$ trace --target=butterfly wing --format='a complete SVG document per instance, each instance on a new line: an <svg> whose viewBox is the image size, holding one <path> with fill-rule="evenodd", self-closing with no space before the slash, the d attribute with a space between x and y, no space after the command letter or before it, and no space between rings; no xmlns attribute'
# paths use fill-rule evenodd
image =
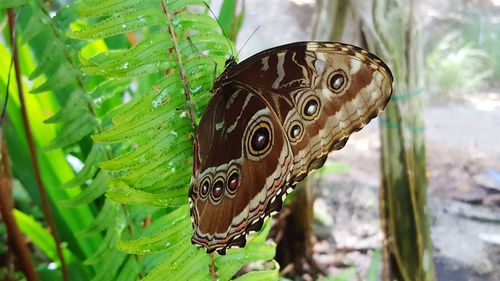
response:
<svg viewBox="0 0 500 281"><path fill-rule="evenodd" d="M192 242L205 247L208 252L217 251L222 254L231 246L244 246L248 231L260 229L264 218L281 208L281 203L293 183L300 181L312 170L321 167L330 151L342 148L352 132L359 130L384 108L392 93L392 76L387 66L374 55L354 46L337 43L303 42L290 44L261 52L237 65L228 67L214 85L214 96L200 122L194 144L194 161L193 176L189 195L194 232Z"/></svg>
<svg viewBox="0 0 500 281"><path fill-rule="evenodd" d="M359 130L380 113L388 102L392 93L392 75L388 67L374 55L358 47L346 44L325 42L298 42L270 49L257 54L242 62L236 68L228 70L218 83L223 84L226 80L261 89L263 98L269 103L280 120L288 140L290 141L294 157L291 183L301 181L310 171L323 165L329 152L343 147L351 133Z"/></svg>
<svg viewBox="0 0 500 281"><path fill-rule="evenodd" d="M244 246L247 232L261 228L264 215L281 208L281 196L287 191L292 154L280 123L273 111L262 97L255 91L242 85L228 84L210 102L199 124L194 146L194 167L189 196L191 207L191 214L194 231L192 242L205 247L208 252L217 251L222 254L231 246Z"/></svg>

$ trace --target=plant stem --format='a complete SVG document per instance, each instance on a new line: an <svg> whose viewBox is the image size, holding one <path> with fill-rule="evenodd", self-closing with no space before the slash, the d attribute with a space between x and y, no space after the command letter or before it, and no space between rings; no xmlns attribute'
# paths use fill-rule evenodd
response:
<svg viewBox="0 0 500 281"><path fill-rule="evenodd" d="M8 9L9 30L13 56L16 79L21 110L22 119L25 132L30 153L31 160L42 204L43 212L48 224L55 242L56 251L61 265L61 269L63 276L63 280L67 281L69 280L66 265L61 247L61 241L55 225L55 221L51 210L44 184L42 180L37 155L28 117L23 91L17 46L14 35L15 31L14 28L15 16L12 9Z"/></svg>
<svg viewBox="0 0 500 281"><path fill-rule="evenodd" d="M195 114L192 101L191 101L189 85L189 80L185 73L185 69L183 65L179 48L171 16L168 12L167 4L163 1L161 2L163 13L165 14L169 30L170 35L174 46L175 55L177 60L179 73L183 82L185 99L188 106L188 113L191 120L192 126L196 132L197 127L195 119Z"/></svg>
<svg viewBox="0 0 500 281"><path fill-rule="evenodd" d="M39 281L38 276L33 265L26 241L21 232L12 213L14 203L12 197L12 177L10 171L10 165L5 138L2 138L1 143L1 152L0 156L1 160L0 165L0 213L5 224L6 228L9 247L13 248L13 254L19 259L22 270L29 281Z"/></svg>

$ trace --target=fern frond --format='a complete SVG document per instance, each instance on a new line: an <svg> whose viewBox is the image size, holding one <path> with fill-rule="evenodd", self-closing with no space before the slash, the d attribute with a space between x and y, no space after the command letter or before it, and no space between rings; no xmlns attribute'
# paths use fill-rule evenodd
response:
<svg viewBox="0 0 500 281"><path fill-rule="evenodd" d="M67 122L63 128L59 133L56 139L49 143L44 149L46 151L71 145L77 142L86 136L90 135L96 128L99 124L99 120L96 119L95 115L87 111L75 119Z"/></svg>
<svg viewBox="0 0 500 281"><path fill-rule="evenodd" d="M186 194L185 190L179 189L174 189L170 191L166 191L159 193L151 193L131 188L125 183L122 181L112 180L108 182L108 189L106 196L116 202L123 204L147 204L152 206L165 207L178 207L186 204Z"/></svg>
<svg viewBox="0 0 500 281"><path fill-rule="evenodd" d="M23 41L28 43L43 36L47 37L49 33L51 40L37 40L36 43L43 46L40 51L38 67L29 75L31 80L48 78L44 83L31 90L32 93L40 93L49 91L69 97L60 112L45 121L48 123L58 123L62 125L61 133L44 150L50 150L76 144L80 140L94 132L100 123L98 118L92 110L92 100L87 90L83 76L75 59L76 55L75 49L79 48L78 44L69 40L61 29L66 23L63 15L68 15L72 12L69 8L58 11L58 16L51 18L47 15L47 10L44 3L34 1L31 5L32 15L23 31Z"/></svg>
<svg viewBox="0 0 500 281"><path fill-rule="evenodd" d="M37 222L33 217L18 210L14 208L13 214L20 229L23 233L28 233L34 244L48 257L53 260L58 260L56 248L55 244L52 239L50 234L46 227ZM66 261L69 263L74 262L77 258L67 249L63 249L63 253Z"/></svg>
<svg viewBox="0 0 500 281"><path fill-rule="evenodd" d="M220 256L216 257L217 273L221 280L229 280L244 264L252 261L267 260L272 260L275 254L275 244L266 244L265 241L271 228L271 224L268 220L261 231L251 239L250 238L245 248L231 249L228 252L225 256Z"/></svg>
<svg viewBox="0 0 500 281"><path fill-rule="evenodd" d="M263 281L271 281L278 280L280 279L279 268L280 270L279 264L275 261L273 260L274 269L269 270L253 271L247 273L233 280L238 281L252 281L256 280Z"/></svg>
<svg viewBox="0 0 500 281"><path fill-rule="evenodd" d="M60 187L67 188L77 186L84 184L88 180L92 179L98 170L98 164L105 159L106 153L106 149L104 145L98 144L94 144L91 149L85 160L83 168L79 172L78 174L69 181L65 183Z"/></svg>
<svg viewBox="0 0 500 281"><path fill-rule="evenodd" d="M142 1L93 0L80 2L75 9L82 18L89 16L91 23L69 33L69 37L82 40L101 39L136 31L143 39L130 49L109 50L87 58L81 56L82 70L91 75L97 75L110 79L130 78L139 79L162 76L149 85L151 90L141 96L133 96L130 102L112 111L112 127L91 136L94 142L113 146L114 158L103 161L99 166L112 177L107 183L106 202L92 229L122 234L116 245L119 250L131 255L143 256L135 269L147 274L144 280L205 280L211 276L207 268L211 261L202 249L192 246L190 240L192 230L187 203L187 194L191 173L193 124L198 120L210 98L214 72L220 73L226 60L233 51L214 20L206 14L205 4L202 0ZM221 280L228 280L246 263L259 260L273 260L275 246L264 243L270 227L268 223L265 229L248 242L245 249L230 249L225 257L216 257L217 274ZM112 214L120 216L119 204L128 205L136 204L167 208L156 213L150 226L143 229L127 215L125 223L129 231L120 230L121 223L104 223L103 218ZM107 258L107 253L101 249L91 262ZM134 259L130 258L122 260L121 270ZM103 248L113 245L115 236L111 236ZM262 272L261 276L276 276L276 271Z"/></svg>
<svg viewBox="0 0 500 281"><path fill-rule="evenodd" d="M120 52L119 56L115 57L108 54L105 55L107 60L97 63L91 60L88 61L82 65L82 70L89 74L97 75L104 74L108 77L118 78L125 77L133 77L156 73L163 69L167 69L175 66L175 59L163 58L162 62L157 59L162 56L160 55L165 53L165 48L171 48L172 46L167 34L163 32L158 32L160 33L151 34L149 38L146 38L128 51Z"/></svg>
<svg viewBox="0 0 500 281"><path fill-rule="evenodd" d="M94 254L84 261L85 264L93 264L108 259L107 255L109 254L109 251L114 249L117 242L120 239L122 232L126 226L126 218L123 212L117 212L114 217L110 218L113 220L105 222L106 234L101 244Z"/></svg>
<svg viewBox="0 0 500 281"><path fill-rule="evenodd" d="M115 221L115 218L120 216L122 212L121 206L111 200L105 200L104 204L102 208L90 226L78 234L79 237L85 237L94 234L98 233L105 230L109 227L111 227L110 224L111 221Z"/></svg>
<svg viewBox="0 0 500 281"><path fill-rule="evenodd" d="M90 203L101 196L105 193L107 187L105 182L109 179L109 175L104 171L100 171L97 175L93 180L91 184L84 188L82 192L76 196L70 199L64 201L60 201L61 206L66 207L75 207L81 205Z"/></svg>
<svg viewBox="0 0 500 281"><path fill-rule="evenodd" d="M104 280L126 281L133 281L137 280L137 276L141 276L141 266L139 265L137 260L135 256L128 255L125 260L122 264L122 268L119 270L115 271L116 273L114 278L110 279L106 279Z"/></svg>
<svg viewBox="0 0 500 281"><path fill-rule="evenodd" d="M0 9L4 9L17 7L25 4L30 0L0 0Z"/></svg>
<svg viewBox="0 0 500 281"><path fill-rule="evenodd" d="M90 281L101 281L116 280L115 276L116 277L120 271L119 270L122 265L127 258L126 254L115 249L107 249L106 259L104 259L102 264L103 270L100 270Z"/></svg>
<svg viewBox="0 0 500 281"><path fill-rule="evenodd" d="M161 263L156 266L142 281L157 280L209 280L210 276L208 268L211 262L210 257L205 253L203 249L192 246L189 241L190 235L184 237L184 241L176 246L172 246L173 250L169 253L170 255ZM251 261L272 259L275 253L273 245L266 244L262 244L270 229L270 223L264 229L250 240L245 249L234 249L228 252L226 256L219 256L215 258L215 263L217 278L221 280L230 280L243 265ZM248 251L254 255L247 255Z"/></svg>
<svg viewBox="0 0 500 281"><path fill-rule="evenodd" d="M103 194L106 188L104 178L94 178L97 174L97 165L108 153L97 152L86 161L90 165L85 167L77 178L70 180L67 187L77 187L66 190L55 190L61 183L67 181L74 174L70 166L63 162L67 151L71 151L72 155L78 157L80 161L84 161L91 145L89 135L96 132L101 120L92 109L95 98L89 94L88 89L93 89L100 81L82 73L76 60L78 51L81 47L81 42L69 40L64 34L69 24L68 20L75 16L71 10L55 5L49 10L45 1L12 1L24 5L17 10L16 35L30 48L20 47L20 57L27 63L20 69L33 81L29 86L24 85L25 89L32 88L31 93L40 93L40 96L24 97L29 101L51 101L51 106L42 106L39 114L32 115L38 111L37 107L45 103L28 103L31 117L36 117L34 124L56 112L60 104L65 104L59 112L46 120L45 124L57 124L57 126L37 126L33 130L37 146L45 144L52 138L54 129L60 132L45 149L67 148L67 150L58 149L49 153L40 153L39 156L43 179L51 189L47 190L62 240L67 242L67 248L76 255L68 261L72 264L72 272L78 272L87 277L100 267L95 265L85 268L80 261L87 259L101 241L101 233L82 239L76 239L75 234L88 225L95 215L93 211L101 205L87 203ZM19 178L30 192L35 202L41 202L37 192L32 192L35 186L31 170L26 170L24 175L17 172ZM87 184L85 190L65 204L81 204L78 208L62 209L57 200L76 195L81 189L77 186ZM103 229L107 231L112 223L108 221ZM26 148L22 146L17 152L23 154ZM55 256L48 255L49 260L57 260ZM9 112L10 120L14 120L15 115ZM105 112L107 108L102 108L101 113ZM37 64L36 69L31 65ZM45 243L51 240L46 238ZM10 102L9 108L14 103Z"/></svg>

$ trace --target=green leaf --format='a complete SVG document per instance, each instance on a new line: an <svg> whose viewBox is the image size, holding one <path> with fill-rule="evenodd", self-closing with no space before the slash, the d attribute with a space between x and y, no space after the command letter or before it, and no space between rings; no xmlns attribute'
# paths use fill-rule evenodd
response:
<svg viewBox="0 0 500 281"><path fill-rule="evenodd" d="M173 17L172 22L174 26L176 34L182 34L190 30L196 30L200 34L207 33L218 34L222 37L222 33L217 30L219 30L219 26L216 21L208 15L196 13L183 13Z"/></svg>
<svg viewBox="0 0 500 281"><path fill-rule="evenodd" d="M60 264L55 245L56 245L52 236L47 229L42 226L34 219L30 216L14 208L13 214L20 229L48 258ZM76 259L73 255L67 248L63 248L63 253L65 261L70 264L76 261Z"/></svg>
<svg viewBox="0 0 500 281"><path fill-rule="evenodd" d="M180 113L176 107L182 106L182 100L176 99L174 104L174 100L143 117L129 122L123 126L113 128L94 136L93 139L98 142L107 143L111 143L121 141L125 139L132 139L141 136L146 136L155 135L159 132L164 131L164 127L174 127L178 126L181 127L182 123L180 122L187 122L186 118L179 118Z"/></svg>
<svg viewBox="0 0 500 281"><path fill-rule="evenodd" d="M106 172L101 171L92 182L92 183L85 188L79 195L71 199L67 200L60 201L61 206L66 207L76 207L76 206L89 203L103 195L106 190L107 186L106 185L106 181L110 178Z"/></svg>
<svg viewBox="0 0 500 281"><path fill-rule="evenodd" d="M91 0L89 1L85 1L80 3L77 8L77 12L80 16L85 17L95 17L110 16L129 11L134 10L138 8L146 6L153 5L159 6L160 1L134 0L113 0L109 1L95 0Z"/></svg>
<svg viewBox="0 0 500 281"><path fill-rule="evenodd" d="M40 166L41 176L46 186L47 193L56 224L62 240L68 243L68 247L74 255L83 258L88 254L93 252L99 242L99 235L83 240L77 240L74 234L89 225L94 217L89 205L70 209L63 209L55 203L59 200L66 199L79 193L79 189L65 190L59 188L62 182L68 181L75 174L67 162L65 153L60 149L45 153L38 153L37 157ZM25 136L20 107L20 103L17 94L17 85L11 82L9 101L7 105L7 113L10 126L4 126L4 131L7 138L9 153L11 157L13 174L22 184L35 204L41 207L41 201ZM53 94L43 95L35 95L25 94L24 98L27 106L30 125L35 143L35 149L39 152L39 148L55 137L56 133L54 126L47 125L41 122L58 109L60 104ZM19 52L22 74L26 78L35 68L34 54L40 54L38 47L44 48L46 42L53 38L53 34L49 33L30 43L30 47L24 46L19 48ZM20 19L35 17L37 13L42 13L41 10L31 9L31 4L21 8ZM4 45L0 45L0 65L9 65L11 57ZM6 88L7 71L0 71L0 88ZM24 79L22 85L26 93L29 92L30 86L36 87L39 81L34 81L34 85L29 84ZM84 274L90 274L93 269L76 266ZM19 23L20 34L24 33L23 25Z"/></svg>
<svg viewBox="0 0 500 281"><path fill-rule="evenodd" d="M133 167L137 167L144 164L152 159L160 156L163 151L170 155L179 153L187 148L191 147L189 143L183 142L179 142L179 136L184 136L188 141L188 134L193 130L189 122L184 122L183 127L173 128L169 128L172 130L167 134L163 134L159 133L155 136L146 144L138 147L134 150L131 151L113 159L102 163L101 168L109 170L119 170ZM167 147L169 151L165 151Z"/></svg>
<svg viewBox="0 0 500 281"><path fill-rule="evenodd" d="M114 201L124 204L144 204L161 207L177 207L187 203L187 188L179 188L173 189L160 193L150 193L130 188L127 184L122 181L114 180L109 180L109 187L106 196Z"/></svg>
<svg viewBox="0 0 500 281"><path fill-rule="evenodd" d="M168 50L174 46L169 38L167 32L157 32L149 36L132 48L126 51L120 52L119 56L112 55L115 51L114 50L107 53L102 53L98 55L101 58L99 63L95 62L95 58L87 61L83 64L82 70L89 74L100 75L104 74L109 77L135 77L159 72L163 69L174 67L177 63L174 57L173 59L166 50Z"/></svg>
<svg viewBox="0 0 500 281"><path fill-rule="evenodd" d="M117 14L94 25L86 27L68 34L69 38L80 39L89 39L106 38L120 34L137 30L148 26L165 25L165 17L159 7L147 7L145 8L135 9L129 12L121 13Z"/></svg>
<svg viewBox="0 0 500 281"><path fill-rule="evenodd" d="M226 255L222 256L217 256L216 259L217 275L222 280L228 280L246 263L258 260L272 260L275 254L275 244L265 244L265 240L271 228L271 224L269 220L267 220L262 229L255 235L251 235L245 248L236 248L228 249Z"/></svg>
<svg viewBox="0 0 500 281"><path fill-rule="evenodd" d="M204 7L207 2L204 0L170 0L166 2L168 3L168 9L171 14L175 14L179 12L181 10L193 5L198 5Z"/></svg>
<svg viewBox="0 0 500 281"><path fill-rule="evenodd" d="M228 37L231 41L236 41L237 35L242 25L245 14L245 9L244 5L241 5L241 10L239 14L236 14L237 9L236 5L236 1L232 0L224 0L219 13L218 20L224 32Z"/></svg>
<svg viewBox="0 0 500 281"><path fill-rule="evenodd" d="M51 23L50 18L40 10L39 12L34 12L30 15L27 26L24 29L22 33L22 42L27 43L36 36L43 33L47 34L48 29L49 25L47 23ZM18 1L23 2L24 1Z"/></svg>
<svg viewBox="0 0 500 281"><path fill-rule="evenodd" d="M151 186L156 184L160 181L165 180L173 184L178 185L168 179L175 176L180 173L186 175L185 171L189 172L192 165L190 158L192 148L187 142L178 142L167 146L158 145L141 157L134 160L126 170L127 173L123 176L117 177L117 179L121 180L134 187L143 187L140 189L147 190ZM188 139L187 135L186 137L179 139ZM164 151L169 148L171 150Z"/></svg>
<svg viewBox="0 0 500 281"><path fill-rule="evenodd" d="M114 278L112 280L117 281L133 281L137 280L137 277L140 273L140 267L137 261L136 257L130 255L129 254L128 259L124 265L122 266L122 270L117 272L119 272L119 275ZM110 278L106 280L111 280Z"/></svg>
<svg viewBox="0 0 500 281"><path fill-rule="evenodd" d="M121 240L117 244L117 248L130 254L143 255L147 253L164 250L175 247L178 244L182 242L189 242L187 238L190 236L191 230L190 221L188 216L189 212L187 205L183 205L183 206L160 219L161 225L163 225L163 229L159 230L155 233L138 239L126 241ZM158 228L159 222L154 222L152 227ZM169 225L169 227L165 229L164 225Z"/></svg>
<svg viewBox="0 0 500 281"><path fill-rule="evenodd" d="M234 13L235 7L235 1L231 0L227 1L227 0L222 3L218 18L218 20L225 34L229 34Z"/></svg>
<svg viewBox="0 0 500 281"><path fill-rule="evenodd" d="M182 86L178 84L180 78L178 74L173 74L164 77L154 85L153 90L146 95L136 99L121 107L116 113L113 119L113 124L117 127L121 125L127 125L132 121L142 118L146 114L155 109L157 109L163 106L167 103L171 103L174 98L177 107L183 102L180 100L183 92ZM98 141L109 142L115 142L119 139L115 137L115 140L104 139Z"/></svg>
<svg viewBox="0 0 500 281"><path fill-rule="evenodd" d="M279 265L274 259L273 261L274 269L268 270L251 271L235 279L237 281L251 281L256 280L263 281L267 280L272 281L281 279L280 278L279 269L280 269Z"/></svg>
<svg viewBox="0 0 500 281"><path fill-rule="evenodd" d="M126 257L125 254L115 249L109 249L102 265L103 270L98 271L96 275L92 279L92 281L99 281L116 280L116 276L119 271L120 266L122 265Z"/></svg>
<svg viewBox="0 0 500 281"><path fill-rule="evenodd" d="M65 183L60 187L67 188L81 185L94 176L98 169L98 163L104 159L106 154L106 150L104 145L94 144L91 149L84 163L83 169L79 171L77 175L70 180Z"/></svg>
<svg viewBox="0 0 500 281"><path fill-rule="evenodd" d="M371 260L370 265L368 269L367 278L368 281L377 281L381 279L381 254L379 249L375 249L377 250L373 251Z"/></svg>
<svg viewBox="0 0 500 281"><path fill-rule="evenodd" d="M85 114L88 110L87 106L91 98L88 96L79 89L75 89L69 96L69 98L63 108L57 113L51 117L45 120L44 123L48 124L55 123L64 123L68 122L73 121L81 117L81 115Z"/></svg>
<svg viewBox="0 0 500 281"><path fill-rule="evenodd" d="M109 257L107 256L109 251L115 249L115 246L120 237L121 233L126 226L126 220L125 216L123 212L118 213L113 217L111 221L108 221L106 225L107 229L106 234L102 242L97 250L89 258L84 261L85 264L93 264L103 260L107 260Z"/></svg>
<svg viewBox="0 0 500 281"><path fill-rule="evenodd" d="M66 123L55 139L54 139L42 150L47 151L64 147L74 143L80 140L94 131L99 124L99 122L94 115L87 111L80 116L76 119Z"/></svg>
<svg viewBox="0 0 500 281"><path fill-rule="evenodd" d="M166 259L149 272L149 274L140 281L143 281L182 280L210 280L208 265L210 262L210 257L199 248L197 248L189 243L179 243L176 247L169 251L169 254Z"/></svg>
<svg viewBox="0 0 500 281"><path fill-rule="evenodd" d="M51 74L49 79L41 85L31 90L31 93L39 93L61 89L75 82L78 78L80 74L78 70L71 65L63 62L63 63L59 64L57 70Z"/></svg>
<svg viewBox="0 0 500 281"><path fill-rule="evenodd" d="M4 9L17 7L23 5L29 1L27 0L0 0L0 9Z"/></svg>
<svg viewBox="0 0 500 281"><path fill-rule="evenodd" d="M84 237L89 235L98 233L108 228L112 227L114 222L115 222L115 218L119 217L122 210L121 209L120 205L110 200L105 200L104 204L102 208L99 213L88 228L78 234L79 237Z"/></svg>
<svg viewBox="0 0 500 281"><path fill-rule="evenodd" d="M352 280L352 278L356 276L356 268L352 267L351 267L344 270L339 274L335 276L332 277L328 277L323 280L327 281L347 281Z"/></svg>
<svg viewBox="0 0 500 281"><path fill-rule="evenodd" d="M31 74L29 78L31 81L38 77L44 74L52 71L57 69L57 68L61 62L60 58L54 54L60 54L64 52L64 47L63 43L59 40L55 40L50 42L43 52L41 57L35 70Z"/></svg>

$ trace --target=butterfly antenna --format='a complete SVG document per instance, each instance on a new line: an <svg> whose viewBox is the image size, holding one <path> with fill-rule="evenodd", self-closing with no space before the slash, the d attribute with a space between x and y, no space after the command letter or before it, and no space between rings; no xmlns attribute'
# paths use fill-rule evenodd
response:
<svg viewBox="0 0 500 281"><path fill-rule="evenodd" d="M191 36L187 36L186 38L189 43L190 43L190 47L194 48L196 52L200 53L201 54L202 54L198 48L196 47L194 43L190 37Z"/></svg>
<svg viewBox="0 0 500 281"><path fill-rule="evenodd" d="M198 49L192 40L190 36L187 36L186 38L190 44L189 48L190 47L193 48L196 52L203 56L208 57L209 57Z"/></svg>
<svg viewBox="0 0 500 281"><path fill-rule="evenodd" d="M228 37L224 31L224 30L220 24L217 17L210 7L208 3L204 2L203 2L214 18L221 30L227 42L228 42L228 46L230 47L231 53L231 57L235 57L234 56L232 45Z"/></svg>
<svg viewBox="0 0 500 281"><path fill-rule="evenodd" d="M214 83L217 77L216 72L217 74L217 62L214 60L209 56L200 51L196 46L190 37L188 35L187 39L189 42L191 46L190 47L194 48L196 51L197 52L201 55L212 60L215 66L214 65L213 80Z"/></svg>
<svg viewBox="0 0 500 281"><path fill-rule="evenodd" d="M259 25L248 38L238 52L237 51L236 57L238 57L240 53L244 48L249 41L256 33L259 30L260 26L261 25Z"/></svg>

